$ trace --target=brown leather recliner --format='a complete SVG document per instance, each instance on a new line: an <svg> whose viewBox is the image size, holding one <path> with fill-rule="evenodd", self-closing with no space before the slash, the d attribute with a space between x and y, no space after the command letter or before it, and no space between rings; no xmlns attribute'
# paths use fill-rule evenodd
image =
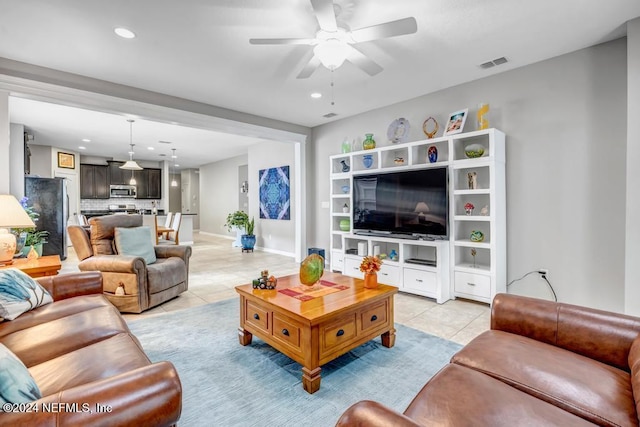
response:
<svg viewBox="0 0 640 427"><path fill-rule="evenodd" d="M114 242L114 231L116 227L137 227L142 225L142 215L110 215L89 219L90 228L72 225L68 229L73 246L80 262L78 266L81 271L101 271L103 276L103 293L121 312L138 313L158 305L177 296L188 289L188 277L189 261L192 251L191 246L154 246L157 262L147 265L142 257L117 254ZM124 285L125 295L116 295L116 290L120 285Z"/></svg>

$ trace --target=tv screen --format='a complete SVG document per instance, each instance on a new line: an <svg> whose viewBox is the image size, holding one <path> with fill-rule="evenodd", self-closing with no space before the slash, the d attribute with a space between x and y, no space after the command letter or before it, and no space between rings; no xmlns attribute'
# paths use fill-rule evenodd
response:
<svg viewBox="0 0 640 427"><path fill-rule="evenodd" d="M353 231L361 230L376 231L412 235L448 236L448 198L447 167L418 170L361 175L354 175L353 180Z"/></svg>

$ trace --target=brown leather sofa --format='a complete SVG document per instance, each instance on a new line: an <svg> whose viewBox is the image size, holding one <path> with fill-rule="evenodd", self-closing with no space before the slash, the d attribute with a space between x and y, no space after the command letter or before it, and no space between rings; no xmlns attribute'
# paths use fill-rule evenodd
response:
<svg viewBox="0 0 640 427"><path fill-rule="evenodd" d="M82 271L102 271L105 296L122 312L138 313L158 305L177 296L188 289L188 279L189 261L192 251L191 246L154 246L157 262L147 265L142 257L118 254L115 252L114 231L116 227L137 227L142 225L143 220L141 215L109 215L100 217L94 217L89 220L90 228L72 225L68 227L69 235L79 260L78 268ZM124 285L125 295L116 295L116 290L120 285Z"/></svg>
<svg viewBox="0 0 640 427"><path fill-rule="evenodd" d="M52 295L54 302L25 313L13 320L0 323L0 342L12 351L28 368L43 396L30 409L12 413L0 411L0 426L43 426L174 426L180 417L182 393L180 380L174 366L168 362L151 363L116 308L102 294L102 275L98 272L81 272L37 279ZM111 411L98 412L96 404Z"/></svg>
<svg viewBox="0 0 640 427"><path fill-rule="evenodd" d="M547 425L570 426L593 425L618 426L639 426L640 387L640 318L576 306L499 293L494 299L491 316L491 329L477 337L452 357L451 361L426 384L402 414L373 401L358 402L347 410L338 421L337 426L540 426Z"/></svg>

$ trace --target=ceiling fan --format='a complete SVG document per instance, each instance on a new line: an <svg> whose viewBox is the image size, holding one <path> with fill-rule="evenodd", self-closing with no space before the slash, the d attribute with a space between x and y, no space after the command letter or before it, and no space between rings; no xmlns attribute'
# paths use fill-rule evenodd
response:
<svg viewBox="0 0 640 427"><path fill-rule="evenodd" d="M342 65L345 60L349 61L371 76L375 75L382 71L382 67L353 46L353 44L414 33L418 30L415 18L411 17L353 30L338 26L336 17L340 12L340 5L334 5L333 0L310 0L314 12L318 21L320 29L316 34L315 38L289 38L249 39L250 44L259 45L284 45L289 44L296 45L300 44L314 46L312 58L297 76L298 79L309 78L321 64L330 70L334 70Z"/></svg>

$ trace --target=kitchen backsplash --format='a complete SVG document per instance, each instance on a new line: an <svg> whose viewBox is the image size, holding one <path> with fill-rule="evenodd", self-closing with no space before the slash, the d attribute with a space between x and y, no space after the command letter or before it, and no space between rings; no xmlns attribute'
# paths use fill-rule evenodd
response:
<svg viewBox="0 0 640 427"><path fill-rule="evenodd" d="M113 198L111 199L81 199L80 204L81 211L108 210L108 206L115 204L119 205L132 204L136 206L136 209L153 209L152 203L156 201L156 207L160 208L160 201L144 199L126 198Z"/></svg>

